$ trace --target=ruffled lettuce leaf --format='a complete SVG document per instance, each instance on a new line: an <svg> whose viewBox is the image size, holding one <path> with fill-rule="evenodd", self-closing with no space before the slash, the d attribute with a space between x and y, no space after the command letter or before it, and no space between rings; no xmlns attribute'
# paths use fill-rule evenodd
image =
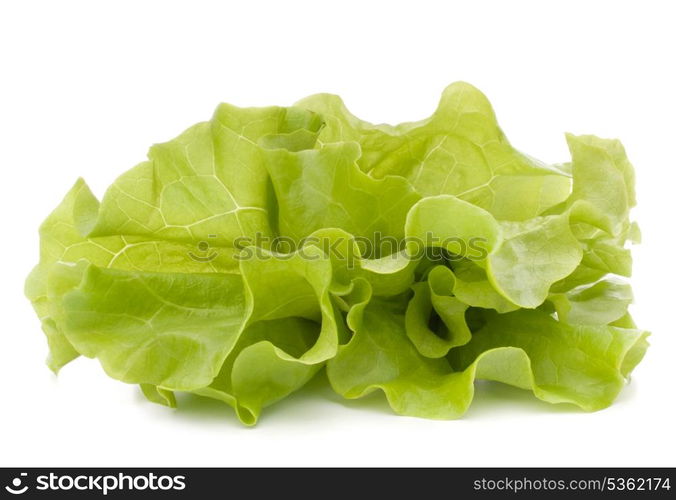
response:
<svg viewBox="0 0 676 500"><path fill-rule="evenodd" d="M345 398L359 398L377 389L384 392L392 409L399 414L430 418L456 418L467 410L473 397L475 378L494 380L532 391L537 398L552 403L570 403L587 410L595 410L608 406L622 388L627 375L640 360L646 348L646 333L638 330L603 326L571 326L557 321L549 315L538 311L525 310L504 314L485 312L484 326L473 333L471 341L464 346L451 350L447 358L431 358L423 355L407 337L404 308L405 300L390 300L374 299L367 306L351 340L328 364L328 374L332 387Z"/></svg>
<svg viewBox="0 0 676 500"><path fill-rule="evenodd" d="M242 108L221 104L210 121L197 124L171 141L151 147L147 159L118 178L99 202L81 178L40 227L40 261L27 278L25 291L39 317L49 345L48 365L55 372L80 355L96 358L110 377L137 385L150 401L175 408L177 391L216 399L232 406L242 423L256 424L264 408L302 388L318 371L326 369L332 388L349 399L380 389L397 413L432 418L457 418L470 407L475 379L491 379L526 389L542 400L596 410L610 405L645 352L648 333L638 328L628 310L633 297L630 285L617 276L630 277L632 261L628 244L640 241L640 231L629 215L636 202L634 171L619 141L567 134L572 161L554 166L541 163L513 149L498 126L492 108L483 94L469 84L455 83L444 91L438 108L428 119L394 126L371 124L352 116L338 97L324 94L308 97L293 107Z"/></svg>
<svg viewBox="0 0 676 500"><path fill-rule="evenodd" d="M64 333L71 344L80 354L98 359L108 375L124 382L151 384L175 390L188 390L206 385L216 376L227 354L236 342L247 316L242 277L237 275L218 273L153 273L104 269L89 265L82 272L82 277L77 287L65 293L61 299Z"/></svg>
<svg viewBox="0 0 676 500"><path fill-rule="evenodd" d="M299 101L296 105L316 112L327 122L319 137L320 144L348 141L359 142L363 153L358 162L362 170L376 179L393 175L405 177L418 192L425 196L450 194L488 210L499 219L522 220L538 215L549 208L566 200L570 189L570 180L567 174L555 167L545 165L519 152L510 145L497 123L493 110L488 100L478 89L464 82L457 82L445 89L435 113L420 122L404 123L396 126L376 125L360 120L350 113L337 95L318 94Z"/></svg>
<svg viewBox="0 0 676 500"><path fill-rule="evenodd" d="M265 149L258 145L259 140L271 136L281 146L290 143L292 147L298 147L296 132L305 131L309 145L313 144L315 135L322 123L317 115L297 108L238 108L223 103L216 111L212 120L195 125L170 142L154 145L148 153L148 160L138 165L119 177L107 191L98 210L79 214L79 223L83 233L93 236L116 234L154 235L159 238L191 242L215 235L213 244L232 245L235 239L257 233L271 235L270 213L275 207L269 188L265 165Z"/></svg>
<svg viewBox="0 0 676 500"><path fill-rule="evenodd" d="M402 239L407 215L411 206L421 198L406 180L399 177L390 176L376 180L360 171L356 161L360 156L359 145L353 142L328 145L320 150L308 150L297 152L280 149L269 152L266 163L278 202L278 225L280 234L299 241L313 232L325 228L339 228L355 236L373 241L376 237Z"/></svg>

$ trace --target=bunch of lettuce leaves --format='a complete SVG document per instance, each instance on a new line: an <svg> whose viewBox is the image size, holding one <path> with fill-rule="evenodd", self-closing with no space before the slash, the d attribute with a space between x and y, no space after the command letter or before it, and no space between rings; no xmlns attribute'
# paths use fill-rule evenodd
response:
<svg viewBox="0 0 676 500"><path fill-rule="evenodd" d="M40 319L49 345L48 365L54 372L81 355L97 359L109 377L139 386L149 400L174 407L176 392L188 392L231 404L243 424L255 424L263 408L298 390L324 368L332 389L346 398L358 398L380 388L395 413L441 419L460 417L472 402L475 379L488 379L531 390L538 399L598 410L611 404L646 351L648 333L637 328L627 310L633 295L627 282L633 264L627 244L638 241L639 231L628 215L635 204L634 172L619 141L568 135L571 162L548 166L514 149L498 127L490 102L475 88L461 81L446 88L436 111L426 120L394 126L374 125L354 117L336 95L314 94L291 107L240 108L221 103L210 121L194 125L172 141L151 146L147 159L120 176L99 201L80 178L40 227L40 261L27 278L26 293Z"/></svg>

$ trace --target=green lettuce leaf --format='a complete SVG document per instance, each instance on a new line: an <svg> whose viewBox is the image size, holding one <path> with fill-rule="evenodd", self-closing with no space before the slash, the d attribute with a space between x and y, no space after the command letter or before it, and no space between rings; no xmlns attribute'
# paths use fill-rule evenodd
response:
<svg viewBox="0 0 676 500"><path fill-rule="evenodd" d="M552 403L570 403L587 410L595 410L608 406L623 386L626 376L640 360L647 346L645 332L611 327L571 326L560 323L542 312L525 310L506 314L486 313L485 326L473 333L472 339L467 345L450 351L448 359L425 358L407 338L402 301L374 300L368 305L351 341L328 364L328 375L333 389L347 398L359 398L377 389L383 390L393 411L401 414L429 418L455 418L463 414L470 405L474 391L473 381L477 378L494 380L532 391L537 398Z"/></svg>
<svg viewBox="0 0 676 500"><path fill-rule="evenodd" d="M258 145L259 140L272 135L281 146L288 141L297 148L297 131L306 131L311 139L322 123L317 115L297 108L237 108L223 103L216 111L211 121L195 125L170 142L154 145L147 154L149 159L120 176L107 191L97 213L93 211L82 214L77 221L83 233L93 236L116 234L154 235L159 238L190 242L215 235L215 244L232 244L235 239L258 232L265 235L271 235L270 212L274 209L265 168L265 149Z"/></svg>
<svg viewBox="0 0 676 500"><path fill-rule="evenodd" d="M547 166L517 151L511 146L498 126L492 107L484 95L474 87L464 82L457 82L446 88L436 110L429 118L416 122L397 125L375 125L361 120L352 115L338 96L327 94L319 94L302 100L296 105L314 111L323 117L327 125L320 133L319 140L321 144L345 141L359 142L363 152L359 162L361 169L377 179L393 175L406 177L416 190L425 196L451 194L484 208L500 219L519 220L530 218L567 199L570 187L570 178L555 166Z"/></svg>
<svg viewBox="0 0 676 500"><path fill-rule="evenodd" d="M552 293L548 298L555 308L559 319L574 324L610 324L625 316L629 306L633 300L633 293L630 285L617 279L609 278L590 285L584 285L565 293Z"/></svg>
<svg viewBox="0 0 676 500"><path fill-rule="evenodd" d="M445 356L451 348L465 344L471 340L471 333L465 318L465 314L469 306L453 295L453 280L449 278L450 270L443 266L437 266L430 271L427 282L417 283L412 287L414 294L407 306L405 318L406 333L419 352L425 356L432 358L437 358Z"/></svg>
<svg viewBox="0 0 676 500"><path fill-rule="evenodd" d="M267 167L274 187L279 206L277 224L281 234L299 241L313 232L325 228L340 228L355 236L374 240L378 234L381 238L394 238L398 240L403 239L405 222L409 208L421 198L404 178L389 176L379 180L370 177L359 170L356 161L360 155L359 144L352 142L327 145L323 149L293 152L282 149L271 151L268 155ZM379 252L372 257L380 257Z"/></svg>
<svg viewBox="0 0 676 500"><path fill-rule="evenodd" d="M244 297L242 277L232 274L144 273L104 269L89 265L83 271L81 280L77 287L65 293L62 299L64 333L75 349L85 356L97 358L110 376L124 382L151 384L174 390L188 390L209 384L219 371L225 357L237 340L247 317L247 305Z"/></svg>
<svg viewBox="0 0 676 500"><path fill-rule="evenodd" d="M548 166L516 150L506 139L484 94L462 81L446 88L435 112L424 120L396 125L375 125L354 117L337 96L318 94L289 107L240 108L222 103L209 121L196 124L171 141L151 146L147 159L117 178L99 201L80 178L40 227L40 260L26 280L25 291L39 319L49 347L48 366L56 372L81 355L97 359L109 377L138 386L148 400L174 409L180 391L230 404L243 424L255 425L265 408L299 390L322 369L335 392L350 399L381 389L396 413L431 418L457 418L466 412L473 398L475 379L493 380L530 390L541 401L572 404L590 412L610 405L646 351L648 333L638 328L629 310L634 295L628 282L633 262L629 245L640 241L640 232L630 213L636 203L635 172L619 141L567 134L571 161Z"/></svg>

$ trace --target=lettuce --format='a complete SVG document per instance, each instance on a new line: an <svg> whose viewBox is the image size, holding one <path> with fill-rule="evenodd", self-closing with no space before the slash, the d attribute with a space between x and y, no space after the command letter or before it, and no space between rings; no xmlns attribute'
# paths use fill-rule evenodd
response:
<svg viewBox="0 0 676 500"><path fill-rule="evenodd" d="M347 398L358 398L378 388L396 413L429 418L457 418L471 405L475 379L495 380L531 391L539 399L596 411L611 404L646 351L648 333L637 328L627 310L634 296L628 283L632 262L628 244L639 240L638 227L629 217L636 200L633 169L619 141L568 135L571 163L548 166L514 149L504 136L485 95L466 83L454 83L444 91L437 110L426 120L394 126L370 124L353 116L337 96L322 94L305 98L292 107L240 108L222 103L210 121L194 125L174 140L151 147L148 159L120 176L99 201L80 178L40 228L40 261L27 278L25 291L41 321L49 346L48 366L56 372L80 355L98 359L108 376L139 387L148 400L174 408L178 391L225 401L245 424L256 424L262 409L296 391L323 369L334 391Z"/></svg>

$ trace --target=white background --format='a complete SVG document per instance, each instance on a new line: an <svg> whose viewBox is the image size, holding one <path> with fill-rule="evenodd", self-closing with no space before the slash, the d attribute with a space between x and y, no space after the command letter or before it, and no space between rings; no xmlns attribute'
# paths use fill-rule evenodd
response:
<svg viewBox="0 0 676 500"><path fill-rule="evenodd" d="M674 421L676 369L674 220L676 201L676 102L674 6L673 2L498 2L288 2L117 1L113 2L4 1L0 9L0 215L2 222L0 289L0 465L220 466L233 465L416 465L461 466L534 465L594 466L611 465L676 466ZM207 119L220 100L239 105L287 105L308 94L323 91L341 94L354 114L377 123L420 119L431 113L444 86L460 78L476 85L490 97L504 131L516 147L549 163L568 160L564 131L621 138L638 173L639 207L634 214L643 227L644 244L635 250L635 316L640 326L652 330L652 346L630 384L610 409L590 414L540 403L524 391L493 385L479 386L474 405L462 420L438 422L394 416L378 394L357 402L342 402L319 383L268 410L256 428L243 428L225 404L191 400L175 411L143 401L136 388L108 379L95 361L80 359L54 377L43 364L47 348L37 320L22 292L24 278L38 258L37 227L79 176L84 176L98 196L121 172L142 160L150 144L168 140L193 123Z"/></svg>

